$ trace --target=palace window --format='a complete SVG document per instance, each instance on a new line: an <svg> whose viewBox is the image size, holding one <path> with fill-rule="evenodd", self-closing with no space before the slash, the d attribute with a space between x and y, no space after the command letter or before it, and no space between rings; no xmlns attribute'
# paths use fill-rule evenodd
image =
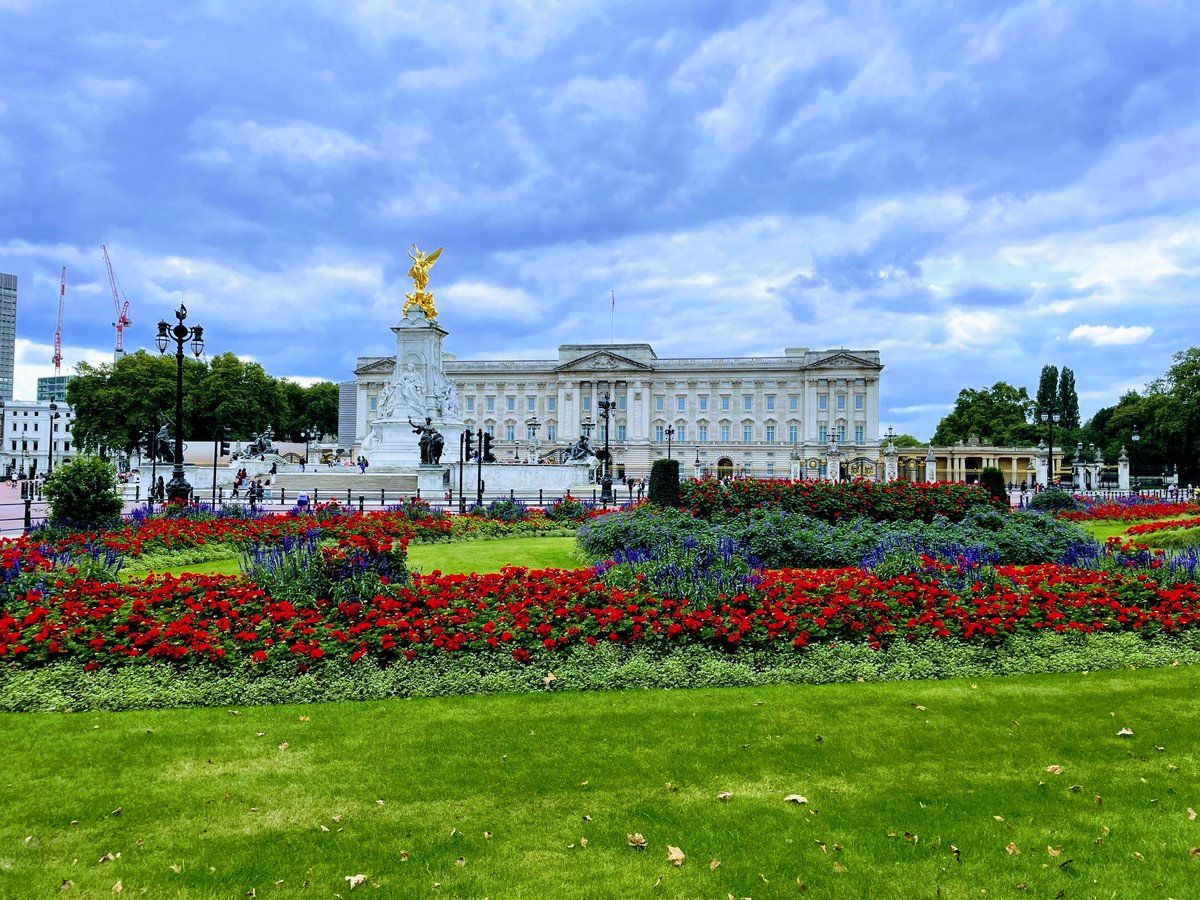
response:
<svg viewBox="0 0 1200 900"><path fill-rule="evenodd" d="M510 424L505 426L506 440L510 442L515 441L515 426Z"/></svg>
<svg viewBox="0 0 1200 900"><path fill-rule="evenodd" d="M675 441L686 441L687 429L686 425L681 424L676 427Z"/></svg>
<svg viewBox="0 0 1200 900"><path fill-rule="evenodd" d="M723 395L721 398L721 411L730 411L731 398L727 395Z"/></svg>
<svg viewBox="0 0 1200 900"><path fill-rule="evenodd" d="M797 411L798 409L799 398L795 395L791 395L789 398L789 407L788 407L790 411Z"/></svg>
<svg viewBox="0 0 1200 900"><path fill-rule="evenodd" d="M665 407L665 397L662 395L655 395L655 411L663 411Z"/></svg>
<svg viewBox="0 0 1200 900"><path fill-rule="evenodd" d="M533 440L536 436L536 430L532 425L527 425L527 440Z"/></svg>
<svg viewBox="0 0 1200 900"><path fill-rule="evenodd" d="M655 425L655 438L656 442L661 442L665 440L664 429L663 425Z"/></svg>
<svg viewBox="0 0 1200 900"><path fill-rule="evenodd" d="M591 408L591 395L584 395L582 398L582 408L583 412L590 412Z"/></svg>
<svg viewBox="0 0 1200 900"><path fill-rule="evenodd" d="M466 412L475 412L475 397L466 397Z"/></svg>
<svg viewBox="0 0 1200 900"><path fill-rule="evenodd" d="M743 425L742 441L748 443L753 441L753 425Z"/></svg>
<svg viewBox="0 0 1200 900"><path fill-rule="evenodd" d="M846 408L846 396L843 394L838 394L836 398L836 409L839 411L844 411Z"/></svg>
<svg viewBox="0 0 1200 900"><path fill-rule="evenodd" d="M627 439L627 426L623 424L618 424L617 429L617 440L624 443Z"/></svg>
<svg viewBox="0 0 1200 900"><path fill-rule="evenodd" d="M617 409L620 411L627 411L627 395L623 393L618 396L617 403Z"/></svg>
<svg viewBox="0 0 1200 900"><path fill-rule="evenodd" d="M854 429L854 440L856 444L862 444L864 441L864 427L861 425L856 425Z"/></svg>
<svg viewBox="0 0 1200 900"><path fill-rule="evenodd" d="M765 440L769 443L775 443L775 426L768 425L765 429Z"/></svg>
<svg viewBox="0 0 1200 900"><path fill-rule="evenodd" d="M485 432L488 436L495 437L495 426L490 424L485 427Z"/></svg>
<svg viewBox="0 0 1200 900"><path fill-rule="evenodd" d="M747 394L743 396L743 411L753 411L753 395Z"/></svg>
<svg viewBox="0 0 1200 900"><path fill-rule="evenodd" d="M531 396L526 398L527 400L527 412L536 412L536 397Z"/></svg>
<svg viewBox="0 0 1200 900"><path fill-rule="evenodd" d="M682 412L686 411L686 405L687 397L681 395L676 397L677 403L677 411Z"/></svg>
<svg viewBox="0 0 1200 900"><path fill-rule="evenodd" d="M708 440L708 429L706 425L698 425L698 440L702 443L706 443Z"/></svg>
<svg viewBox="0 0 1200 900"><path fill-rule="evenodd" d="M557 440L557 428L555 424L551 424L547 426L547 439L552 442Z"/></svg>
<svg viewBox="0 0 1200 900"><path fill-rule="evenodd" d="M799 438L799 430L797 425L788 425L788 441L791 443L797 443Z"/></svg>
<svg viewBox="0 0 1200 900"><path fill-rule="evenodd" d="M728 443L730 440L730 426L726 425L720 425L720 438L721 442Z"/></svg>
<svg viewBox="0 0 1200 900"><path fill-rule="evenodd" d="M839 425L837 428L838 441L841 443L844 443L846 439L846 425Z"/></svg>
<svg viewBox="0 0 1200 900"><path fill-rule="evenodd" d="M775 395L766 395L765 399L766 409L768 411L775 411L775 402L776 398Z"/></svg>
<svg viewBox="0 0 1200 900"><path fill-rule="evenodd" d="M546 399L546 406L547 412L556 412L556 404L557 398L554 396L548 396Z"/></svg>
<svg viewBox="0 0 1200 900"><path fill-rule="evenodd" d="M865 407L865 396L861 394L856 394L854 398L854 407L856 411L863 411Z"/></svg>
<svg viewBox="0 0 1200 900"><path fill-rule="evenodd" d="M486 411L490 413L495 412L495 398L490 396L486 398Z"/></svg>
<svg viewBox="0 0 1200 900"><path fill-rule="evenodd" d="M820 443L828 443L828 427L825 425L820 425L818 429L818 439Z"/></svg>
<svg viewBox="0 0 1200 900"><path fill-rule="evenodd" d="M515 397L510 396L506 398L506 410L510 412L515 411Z"/></svg>
<svg viewBox="0 0 1200 900"><path fill-rule="evenodd" d="M698 399L698 408L700 412L707 412L708 408L708 396L699 396Z"/></svg>
<svg viewBox="0 0 1200 900"><path fill-rule="evenodd" d="M818 394L817 398L818 402L818 411L828 411L828 394Z"/></svg>

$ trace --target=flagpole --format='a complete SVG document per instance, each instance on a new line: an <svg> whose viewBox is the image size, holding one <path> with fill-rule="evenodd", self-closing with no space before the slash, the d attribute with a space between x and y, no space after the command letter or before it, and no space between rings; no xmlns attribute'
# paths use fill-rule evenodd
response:
<svg viewBox="0 0 1200 900"><path fill-rule="evenodd" d="M615 289L612 293L611 319L610 324L610 344L615 343Z"/></svg>

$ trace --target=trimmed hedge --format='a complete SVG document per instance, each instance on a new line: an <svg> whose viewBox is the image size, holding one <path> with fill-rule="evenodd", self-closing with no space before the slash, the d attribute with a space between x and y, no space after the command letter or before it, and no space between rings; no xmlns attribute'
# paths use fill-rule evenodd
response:
<svg viewBox="0 0 1200 900"><path fill-rule="evenodd" d="M677 508L681 506L680 483L679 479L680 473L679 461L674 459L660 459L653 462L648 488L649 503L664 507Z"/></svg>

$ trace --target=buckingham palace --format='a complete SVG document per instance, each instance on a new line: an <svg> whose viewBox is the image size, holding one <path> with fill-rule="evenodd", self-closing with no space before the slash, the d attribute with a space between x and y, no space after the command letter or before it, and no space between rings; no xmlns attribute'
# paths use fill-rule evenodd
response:
<svg viewBox="0 0 1200 900"><path fill-rule="evenodd" d="M878 350L788 348L778 357L660 358L648 343L561 344L556 360L458 360L447 354L443 361L445 372L457 389L463 424L492 435L498 462L557 461L585 433L597 448L610 440L614 476L645 477L653 461L669 454L681 461L682 473L766 477L825 477L829 444L836 442L848 474L872 475L879 456L879 375L882 369ZM361 443L375 417L379 395L395 369L394 357L359 358L356 367L354 425L356 444ZM602 398L611 400L607 431Z"/></svg>

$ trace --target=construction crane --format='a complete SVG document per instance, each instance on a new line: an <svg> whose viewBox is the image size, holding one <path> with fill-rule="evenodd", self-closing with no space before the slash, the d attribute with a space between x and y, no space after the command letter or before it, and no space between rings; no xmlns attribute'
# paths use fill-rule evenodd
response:
<svg viewBox="0 0 1200 900"><path fill-rule="evenodd" d="M61 343L65 296L66 280L66 266L61 269L60 290L58 309L57 324L54 336L54 352L52 360L54 364L56 377L61 375L61 364L62 360Z"/></svg>
<svg viewBox="0 0 1200 900"><path fill-rule="evenodd" d="M130 303L119 290L108 253L105 245L101 245L106 265L114 302L116 320L113 324L116 329L116 344L114 356L114 361L118 360L124 355L123 344L123 329L132 323L127 314Z"/></svg>

